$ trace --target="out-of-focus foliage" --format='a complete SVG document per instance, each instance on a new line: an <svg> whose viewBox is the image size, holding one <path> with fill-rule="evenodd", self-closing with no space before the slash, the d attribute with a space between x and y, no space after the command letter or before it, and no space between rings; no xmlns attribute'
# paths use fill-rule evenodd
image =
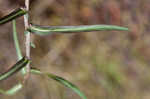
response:
<svg viewBox="0 0 150 99"><path fill-rule="evenodd" d="M150 10L149 6L150 2L149 0L41 0L31 0L30 11L30 21L33 23L43 25L77 25L108 24L118 25L122 26L129 27L131 31L129 32L116 31L80 33L67 35L65 34L55 34L45 37L36 36L32 36L33 42L36 46L36 48L32 48L31 52L32 54L32 65L44 71L53 73L67 79L77 85L85 94L89 99L150 99L150 86L149 88L150 82L149 73L150 47L149 43L150 41L149 35L150 29ZM39 77L31 76L27 84L23 90L14 96L11 96L11 99L57 99L79 99L79 97L71 91L71 90L60 85L56 85L54 81L47 82L47 80ZM0 56L0 72L9 68L8 66L14 63L17 59L13 42L12 33L12 27L10 23L0 26L0 43L1 47ZM0 0L0 17L6 15L14 9L24 5L24 0ZM21 48L24 52L24 33L23 18L19 18L17 21L17 30L19 37ZM15 78L15 76L5 81L1 82L0 87L4 89L8 89L22 78L19 74ZM5 99L10 99L8 96L0 95L0 98Z"/></svg>

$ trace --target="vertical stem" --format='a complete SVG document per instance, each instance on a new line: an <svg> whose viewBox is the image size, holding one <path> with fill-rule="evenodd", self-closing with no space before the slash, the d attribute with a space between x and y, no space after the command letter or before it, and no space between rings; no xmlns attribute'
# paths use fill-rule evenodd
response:
<svg viewBox="0 0 150 99"><path fill-rule="evenodd" d="M25 45L26 47L26 56L29 60L30 58L30 32L29 32L25 35L26 37ZM24 22L25 28L26 30L29 26L29 17L28 13L24 15ZM25 0L25 8L28 12L29 10L29 0ZM26 68L27 69L23 71L26 71L23 73L26 73L24 74L29 73L30 69L30 64L28 64Z"/></svg>

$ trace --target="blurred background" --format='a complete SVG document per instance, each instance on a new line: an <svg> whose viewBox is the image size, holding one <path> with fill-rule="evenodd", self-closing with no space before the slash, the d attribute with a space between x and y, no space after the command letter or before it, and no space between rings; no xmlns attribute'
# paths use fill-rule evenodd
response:
<svg viewBox="0 0 150 99"><path fill-rule="evenodd" d="M63 34L55 34L47 36L42 36L32 35L32 42L35 44L36 48L31 48L32 66L40 69L41 71L53 73L66 79L77 85L86 96L90 99L150 99L150 37L150 0L30 0L30 22L41 25L78 25L109 24L117 25L127 27L131 30L129 32L115 31L106 31L81 33ZM80 97L71 90L50 79L35 75L31 75L24 88L14 96L10 96L0 95L0 99L69 99L80 99ZM12 24L11 22L4 25L0 26L0 73L5 71L17 61L16 53L12 36ZM24 0L0 0L0 17L6 15L16 8L24 6ZM23 53L25 56L25 45L23 17L17 19L17 30L19 37L20 45ZM21 73L16 73L18 74L4 81L0 82L0 88L6 89L10 88L22 79Z"/></svg>

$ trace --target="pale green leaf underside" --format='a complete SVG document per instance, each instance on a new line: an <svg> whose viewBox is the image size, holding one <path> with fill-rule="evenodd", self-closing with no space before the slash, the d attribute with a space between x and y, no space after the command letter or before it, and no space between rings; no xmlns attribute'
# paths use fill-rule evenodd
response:
<svg viewBox="0 0 150 99"><path fill-rule="evenodd" d="M18 36L17 35L16 24L16 20L12 20L13 30L13 34L14 44L16 49L16 53L19 61L22 57L23 57L21 51L19 44ZM21 72L23 75L27 73L26 68L26 67L22 69Z"/></svg>
<svg viewBox="0 0 150 99"><path fill-rule="evenodd" d="M22 58L22 54L20 48L19 42L17 34L16 25L16 20L14 20L12 21L13 29L13 38L16 50L16 53L18 57L18 61L19 60Z"/></svg>
<svg viewBox="0 0 150 99"><path fill-rule="evenodd" d="M31 24L29 28L27 30L35 34L42 35L46 35L56 33L71 33L80 32L84 32L99 31L113 30L122 31L128 31L128 28L119 26L111 25L89 25L73 26L42 26Z"/></svg>
<svg viewBox="0 0 150 99"><path fill-rule="evenodd" d="M0 90L1 95L2 94L9 95L13 95L17 92L22 89L23 85L20 83L18 83L18 84L14 86L6 91L5 91L1 89Z"/></svg>

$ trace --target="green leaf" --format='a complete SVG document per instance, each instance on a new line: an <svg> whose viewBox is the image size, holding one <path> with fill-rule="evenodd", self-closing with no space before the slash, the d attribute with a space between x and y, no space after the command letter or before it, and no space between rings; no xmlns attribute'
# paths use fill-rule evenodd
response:
<svg viewBox="0 0 150 99"><path fill-rule="evenodd" d="M5 72L1 74L0 75L0 81L1 81L8 78L10 76L11 76L20 70L27 65L30 61L30 60L25 57L22 58L22 59L18 61L18 62Z"/></svg>
<svg viewBox="0 0 150 99"><path fill-rule="evenodd" d="M1 74L0 75L0 81L1 81L8 78L10 76L11 76L19 71L24 67L31 61L29 60L25 57L24 57L20 60L13 66L7 71ZM2 94L9 95L13 95L17 92L23 88L23 87L22 83L19 83L17 84L11 88L5 91L6 90L0 89L0 93Z"/></svg>
<svg viewBox="0 0 150 99"><path fill-rule="evenodd" d="M13 37L16 50L17 56L18 56L18 60L20 60L22 58L22 54L20 48L17 34L16 27L16 20L14 20L12 21L13 29Z"/></svg>
<svg viewBox="0 0 150 99"><path fill-rule="evenodd" d="M49 77L50 78L54 80L67 87L71 89L76 93L83 99L87 99L85 95L81 92L79 88L67 80L63 78L50 73L42 73L40 70L34 69L32 67L31 72L31 73L38 74L42 74Z"/></svg>
<svg viewBox="0 0 150 99"><path fill-rule="evenodd" d="M97 31L112 30L124 31L128 31L128 28L124 27L117 26L113 25L89 25L73 26L43 26L31 24L29 28L26 30L35 34L42 35L46 35L56 33L67 33L82 32L86 32Z"/></svg>
<svg viewBox="0 0 150 99"><path fill-rule="evenodd" d="M19 9L16 9L12 12L9 14L5 16L0 19L0 25L4 24L13 20L14 19L15 19L27 13L27 11L26 10L22 8L17 8Z"/></svg>
<svg viewBox="0 0 150 99"><path fill-rule="evenodd" d="M11 88L6 91L5 91L1 89L0 90L1 95L2 94L9 95L13 95L17 92L22 89L23 85L20 83L18 83L18 84Z"/></svg>
<svg viewBox="0 0 150 99"><path fill-rule="evenodd" d="M18 58L18 60L19 60L23 58L19 45L18 36L17 38L16 24L16 20L14 20L12 21L13 29L13 35L14 43L15 45ZM2 94L9 95L13 95L23 88L23 84L21 83L19 83L17 84L11 88L5 91L6 90L0 89L0 93ZM15 68L13 72L13 69L12 72L6 73L3 75L0 76L2 77L0 78L5 79L6 75L8 78L10 74L11 76L13 73L14 71L15 73ZM21 67L23 68L22 71L23 75L25 72L25 68ZM17 73L17 69L16 67L16 71ZM24 66L26 66L25 64Z"/></svg>
<svg viewBox="0 0 150 99"><path fill-rule="evenodd" d="M85 95L79 90L79 88L67 80L64 79L64 78L57 76L53 74L49 74L51 73L47 74L48 77L59 82L60 83L71 89L75 92L83 99L87 99Z"/></svg>
<svg viewBox="0 0 150 99"><path fill-rule="evenodd" d="M18 59L18 60L22 59L23 56L22 55L21 50L19 44L17 33L16 28L16 20L14 20L12 21L13 29L13 37L15 46ZM26 68L23 68L21 71L21 72L23 75L27 73Z"/></svg>

